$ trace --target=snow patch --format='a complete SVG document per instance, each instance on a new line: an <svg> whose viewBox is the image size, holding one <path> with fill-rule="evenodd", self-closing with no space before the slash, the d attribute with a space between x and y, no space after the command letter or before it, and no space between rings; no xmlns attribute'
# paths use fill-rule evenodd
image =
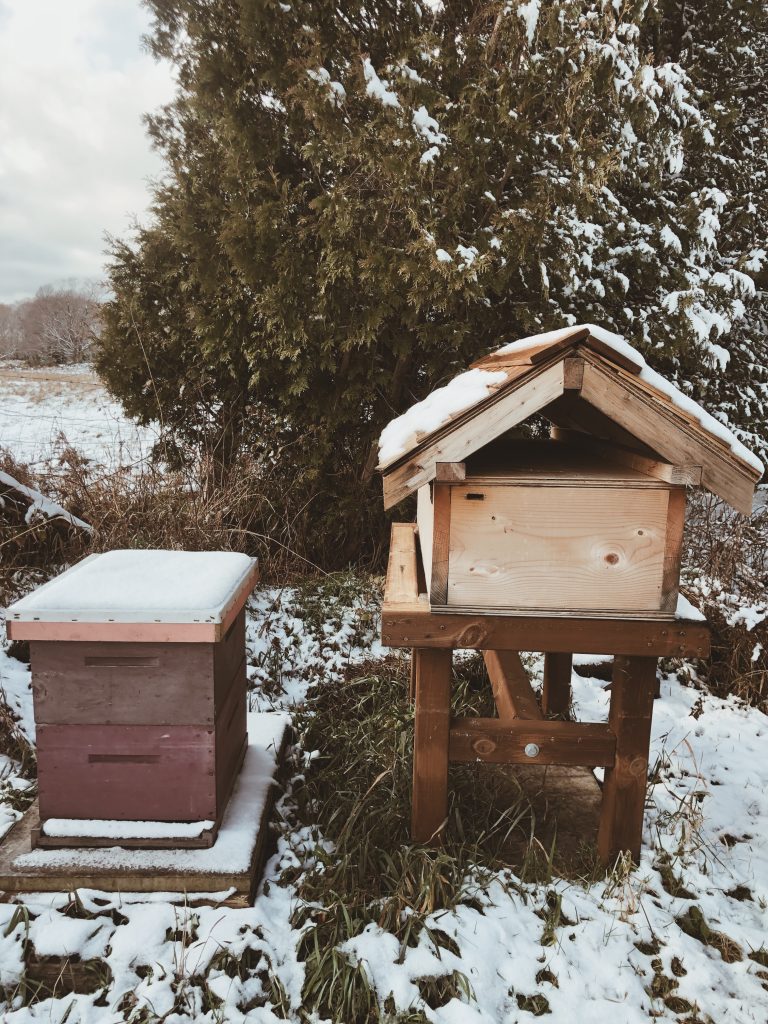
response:
<svg viewBox="0 0 768 1024"><path fill-rule="evenodd" d="M367 83L366 94L376 99L385 107L399 108L400 104L399 100L395 92L391 91L388 87L389 83L385 80L380 79L369 58L365 58L363 61L364 76Z"/></svg>

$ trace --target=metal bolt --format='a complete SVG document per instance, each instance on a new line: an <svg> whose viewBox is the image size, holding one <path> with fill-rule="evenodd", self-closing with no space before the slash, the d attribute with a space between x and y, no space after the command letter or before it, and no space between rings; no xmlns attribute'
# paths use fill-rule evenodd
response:
<svg viewBox="0 0 768 1024"><path fill-rule="evenodd" d="M524 751L525 755L530 758L533 758L538 756L540 752L540 749L538 745L534 743L530 743L525 746Z"/></svg>

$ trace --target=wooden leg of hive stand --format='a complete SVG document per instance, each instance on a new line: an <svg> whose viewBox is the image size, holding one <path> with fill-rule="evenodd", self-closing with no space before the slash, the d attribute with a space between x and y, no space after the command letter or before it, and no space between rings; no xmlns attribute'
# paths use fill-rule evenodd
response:
<svg viewBox="0 0 768 1024"><path fill-rule="evenodd" d="M412 838L415 842L427 843L440 841L439 833L447 816L448 800L448 757L452 651L444 649L422 648L414 650L415 670L415 718L413 759Z"/></svg>
<svg viewBox="0 0 768 1024"><path fill-rule="evenodd" d="M541 700L542 712L545 716L565 714L570 706L571 700L571 687L572 655L567 653L545 653L543 689Z"/></svg>
<svg viewBox="0 0 768 1024"><path fill-rule="evenodd" d="M616 656L614 662L609 724L616 737L616 750L614 767L606 769L598 837L598 853L603 864L609 865L620 852L628 851L635 861L639 861L646 790L653 702L656 686L656 658L643 656L630 657Z"/></svg>

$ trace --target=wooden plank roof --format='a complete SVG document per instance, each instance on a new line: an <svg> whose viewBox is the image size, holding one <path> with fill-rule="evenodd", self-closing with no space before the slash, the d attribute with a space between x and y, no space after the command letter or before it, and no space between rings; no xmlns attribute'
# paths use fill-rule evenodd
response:
<svg viewBox="0 0 768 1024"><path fill-rule="evenodd" d="M460 461L537 412L544 413L566 394L579 405L612 421L623 435L632 437L670 462L702 465L702 485L741 511L749 512L755 486L764 471L761 463L727 428L649 367L642 356L618 336L593 325L580 325L542 334L507 345L473 363L469 369L391 422L381 435L379 468L384 478L385 507L391 507L435 477L437 463ZM568 371L577 363L578 373Z"/></svg>

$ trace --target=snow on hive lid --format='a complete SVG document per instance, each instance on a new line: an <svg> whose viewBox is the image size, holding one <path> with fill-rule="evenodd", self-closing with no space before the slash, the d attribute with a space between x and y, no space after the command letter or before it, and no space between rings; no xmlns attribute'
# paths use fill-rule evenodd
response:
<svg viewBox="0 0 768 1024"><path fill-rule="evenodd" d="M21 640L30 634L22 628L13 628L15 623L117 623L221 624L241 607L257 580L257 560L237 552L197 552L137 549L113 551L89 557L9 607L7 615L10 636Z"/></svg>
<svg viewBox="0 0 768 1024"><path fill-rule="evenodd" d="M640 353L620 336L594 324L580 324L524 338L503 346L475 363L471 369L461 374L389 423L380 436L379 469L385 472L438 431L470 409L480 405L509 380L520 380L520 367L534 368L535 364L581 344L622 368L659 393L681 413L693 420L706 433L728 447L733 455L759 476L764 468L760 460L736 438L728 428L650 367Z"/></svg>

